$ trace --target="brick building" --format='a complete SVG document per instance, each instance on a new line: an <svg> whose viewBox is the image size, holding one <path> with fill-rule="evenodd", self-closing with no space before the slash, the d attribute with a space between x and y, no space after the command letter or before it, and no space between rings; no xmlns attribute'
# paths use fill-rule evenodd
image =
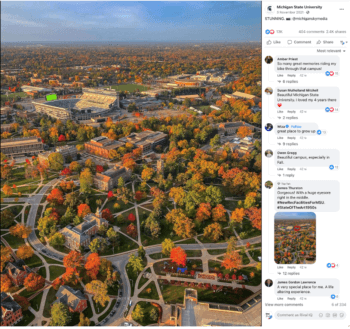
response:
<svg viewBox="0 0 350 329"><path fill-rule="evenodd" d="M116 150L120 147L125 145L125 143L118 141L113 140L108 138L104 136L100 136L92 139L84 145L85 147L85 152L99 156L109 159L109 152L112 150Z"/></svg>
<svg viewBox="0 0 350 329"><path fill-rule="evenodd" d="M203 84L201 82L196 80L190 79L178 79L180 80L175 80L174 83L179 87L199 87Z"/></svg>
<svg viewBox="0 0 350 329"><path fill-rule="evenodd" d="M23 260L19 260L14 262L9 262L6 266L4 270L4 273L10 278L12 282L15 286L19 286L23 285L25 278L30 274L30 270Z"/></svg>
<svg viewBox="0 0 350 329"><path fill-rule="evenodd" d="M13 297L11 295L4 292L1 292L1 321L0 325L3 326L11 326L15 325L22 320L23 316L22 311L22 309L18 303L14 301Z"/></svg>
<svg viewBox="0 0 350 329"><path fill-rule="evenodd" d="M72 288L68 286L62 285L57 292L55 296L56 296L57 299L51 304L53 305L57 303L61 303L67 306L68 306L70 312L83 312L87 307L87 299L84 295L80 290L75 290Z"/></svg>
<svg viewBox="0 0 350 329"><path fill-rule="evenodd" d="M128 168L117 165L115 165L115 167L106 171L102 173L97 173L94 177L94 185L100 190L109 191L113 189L115 187L117 187L118 181L121 176L126 182L130 179L132 171Z"/></svg>

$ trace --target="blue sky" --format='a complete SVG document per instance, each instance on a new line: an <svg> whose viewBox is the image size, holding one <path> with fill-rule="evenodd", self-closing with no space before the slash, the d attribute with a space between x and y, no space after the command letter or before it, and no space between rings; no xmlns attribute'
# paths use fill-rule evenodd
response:
<svg viewBox="0 0 350 329"><path fill-rule="evenodd" d="M288 220L293 219L291 220L306 219L316 219L316 214L312 212L279 212L275 214L275 219L279 220L283 219L283 220L287 219Z"/></svg>
<svg viewBox="0 0 350 329"><path fill-rule="evenodd" d="M113 41L117 42L136 41L172 42L189 41L212 41L225 42L248 41L261 41L261 3L233 1L225 2L182 2L178 1L168 2L106 2L102 1L76 2L26 1L22 2L12 1L1 1L1 42L60 41Z"/></svg>

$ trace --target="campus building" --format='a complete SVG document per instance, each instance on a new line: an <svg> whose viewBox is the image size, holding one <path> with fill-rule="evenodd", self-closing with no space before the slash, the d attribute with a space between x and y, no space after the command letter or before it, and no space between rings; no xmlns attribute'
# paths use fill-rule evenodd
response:
<svg viewBox="0 0 350 329"><path fill-rule="evenodd" d="M109 154L111 150L116 150L120 147L125 145L125 143L123 142L110 139L104 136L100 136L92 139L88 142L85 143L85 152L99 156L109 159Z"/></svg>
<svg viewBox="0 0 350 329"><path fill-rule="evenodd" d="M46 114L51 117L65 121L69 119L78 120L88 120L94 118L107 116L117 109L119 109L119 93L114 90L99 90L87 88L82 88L83 94L79 99L70 99L56 100L42 103L32 102L37 112Z"/></svg>
<svg viewBox="0 0 350 329"><path fill-rule="evenodd" d="M129 143L133 144L135 148L141 148L143 152L143 154L146 154L151 152L159 145L165 145L167 141L167 134L157 131L156 132L149 130L148 130L138 133L133 133L125 137L119 139L120 142Z"/></svg>
<svg viewBox="0 0 350 329"><path fill-rule="evenodd" d="M256 103L257 103L261 101L261 98L257 97L257 96L241 92L237 91L232 94L226 94L222 96L222 101L227 102L225 101L229 101L229 99L237 99L252 100Z"/></svg>
<svg viewBox="0 0 350 329"><path fill-rule="evenodd" d="M83 312L87 307L87 297L85 297L83 293L79 290L75 290L72 288L68 286L64 285L62 285L58 290L55 296L56 296L57 299L51 304L53 305L57 303L61 303L67 306L70 312Z"/></svg>
<svg viewBox="0 0 350 329"><path fill-rule="evenodd" d="M253 132L254 127L251 126L242 121L238 121L236 122L231 122L221 123L219 126L218 132L220 136L228 135L228 136L236 134L238 129L243 126L247 126L252 129Z"/></svg>
<svg viewBox="0 0 350 329"><path fill-rule="evenodd" d="M59 232L65 236L65 246L70 249L75 250L79 250L81 246L82 248L88 248L91 241L91 237L97 233L102 224L108 228L108 221L103 218L102 217L101 213L98 208L95 214L91 213L87 214L83 219L83 222L78 225L74 227L69 225L59 231Z"/></svg>
<svg viewBox="0 0 350 329"><path fill-rule="evenodd" d="M202 85L203 84L199 81L191 79L179 79L174 81L174 83L179 87L201 87Z"/></svg>
<svg viewBox="0 0 350 329"><path fill-rule="evenodd" d="M23 156L28 154L32 155L36 155L44 150L42 139L34 136L32 137L19 138L11 139L5 139L1 140L1 152L8 156Z"/></svg>
<svg viewBox="0 0 350 329"><path fill-rule="evenodd" d="M7 275L15 286L19 286L23 285L25 278L30 274L30 270L23 260L18 260L13 262L9 262L6 266L3 272L3 273Z"/></svg>
<svg viewBox="0 0 350 329"><path fill-rule="evenodd" d="M115 187L117 187L118 181L121 177L125 182L129 180L130 180L131 175L132 171L128 168L117 165L115 165L115 167L106 171L102 173L97 173L94 177L94 185L100 190L109 191L113 189Z"/></svg>
<svg viewBox="0 0 350 329"><path fill-rule="evenodd" d="M48 161L49 156L53 153L59 153L63 156L65 163L69 163L72 161L76 161L77 159L77 150L75 146L69 145L64 145L66 146L62 146L56 147L55 152L53 151L47 151L39 154L38 157L39 162Z"/></svg>
<svg viewBox="0 0 350 329"><path fill-rule="evenodd" d="M15 301L11 295L4 292L1 292L1 304L0 308L1 314L1 321L0 326L11 326L15 325L21 321L23 317L22 310L21 306Z"/></svg>

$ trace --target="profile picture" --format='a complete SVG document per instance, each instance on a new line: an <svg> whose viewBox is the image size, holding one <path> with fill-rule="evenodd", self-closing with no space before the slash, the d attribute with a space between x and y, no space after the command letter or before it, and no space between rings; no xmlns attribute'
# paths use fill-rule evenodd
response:
<svg viewBox="0 0 350 329"><path fill-rule="evenodd" d="M267 123L265 126L266 131L272 131L273 127L274 126L270 123Z"/></svg>
<svg viewBox="0 0 350 329"><path fill-rule="evenodd" d="M266 181L265 184L265 186L267 189L271 189L273 187L273 183L270 181Z"/></svg>
<svg viewBox="0 0 350 329"><path fill-rule="evenodd" d="M265 280L265 283L266 287L272 287L273 283L274 282L270 279L266 279L268 280Z"/></svg>
<svg viewBox="0 0 350 329"><path fill-rule="evenodd" d="M265 89L265 93L268 95L272 95L273 91L274 90L270 87L268 87Z"/></svg>
<svg viewBox="0 0 350 329"><path fill-rule="evenodd" d="M267 158L271 158L273 155L273 151L269 149L265 151L265 155Z"/></svg>
<svg viewBox="0 0 350 329"><path fill-rule="evenodd" d="M273 58L270 56L266 56L265 59L265 61L267 64L271 64L273 62Z"/></svg>

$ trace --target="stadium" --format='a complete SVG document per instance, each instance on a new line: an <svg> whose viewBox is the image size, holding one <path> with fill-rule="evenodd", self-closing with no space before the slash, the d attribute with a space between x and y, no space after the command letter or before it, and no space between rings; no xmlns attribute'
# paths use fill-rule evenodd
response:
<svg viewBox="0 0 350 329"><path fill-rule="evenodd" d="M53 100L42 103L33 102L34 107L38 113L42 113L54 118L64 121L69 119L76 120L87 120L98 117L103 117L112 114L115 110L119 109L119 93L114 90L99 90L84 88L82 88L83 94L80 98L76 99Z"/></svg>

